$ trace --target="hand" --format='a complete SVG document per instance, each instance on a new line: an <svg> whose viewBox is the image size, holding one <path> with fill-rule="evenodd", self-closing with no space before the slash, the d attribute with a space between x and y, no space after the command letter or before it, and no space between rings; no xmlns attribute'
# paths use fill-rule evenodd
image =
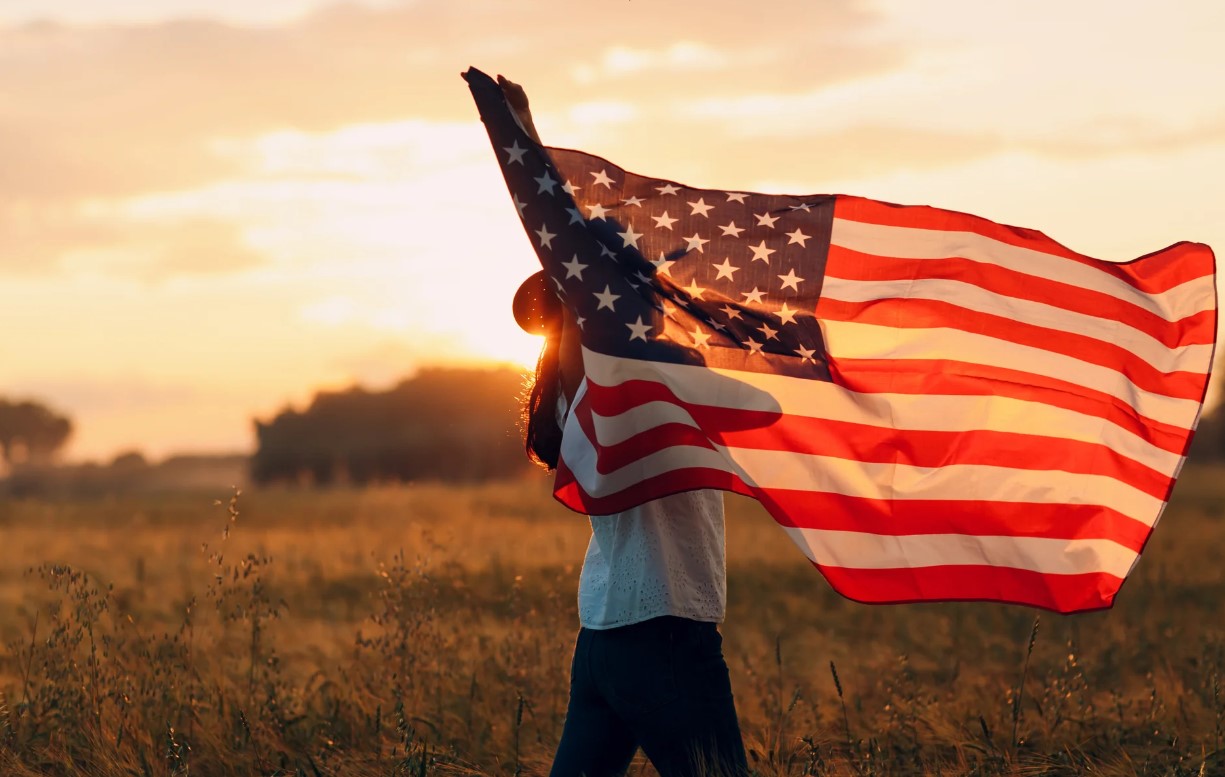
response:
<svg viewBox="0 0 1225 777"><path fill-rule="evenodd" d="M529 107L529 103L526 93L520 85L498 74L497 80L509 104L516 113L521 124L530 137L538 143L541 142L535 128Z"/></svg>

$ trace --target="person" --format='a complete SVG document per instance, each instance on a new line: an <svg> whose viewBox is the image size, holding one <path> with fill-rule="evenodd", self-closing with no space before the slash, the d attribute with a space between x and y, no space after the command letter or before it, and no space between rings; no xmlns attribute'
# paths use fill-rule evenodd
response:
<svg viewBox="0 0 1225 777"><path fill-rule="evenodd" d="M726 588L723 498L718 490L697 490L664 497L615 515L590 516L592 534L580 574L578 600L580 627L572 660L570 694L562 735L551 770L551 777L601 777L625 773L639 747L663 777L748 774L746 756L718 626L726 612ZM517 322L528 331L546 336L532 386L523 403L525 447L534 460L552 470L558 463L566 414L585 385L579 331L572 313L555 298L544 273L536 273L517 290L513 306ZM539 143L523 89L499 76L499 82L525 130Z"/></svg>

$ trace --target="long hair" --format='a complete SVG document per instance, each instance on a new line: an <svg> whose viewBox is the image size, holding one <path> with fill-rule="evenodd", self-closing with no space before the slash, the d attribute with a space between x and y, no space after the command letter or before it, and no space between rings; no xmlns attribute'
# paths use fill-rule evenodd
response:
<svg viewBox="0 0 1225 777"><path fill-rule="evenodd" d="M521 427L523 431L525 450L532 461L548 470L554 470L559 462L562 431L557 422L556 409L561 390L560 369L560 351L561 329L559 320L556 326L549 326L545 334L545 338L530 385L525 385L521 410Z"/></svg>

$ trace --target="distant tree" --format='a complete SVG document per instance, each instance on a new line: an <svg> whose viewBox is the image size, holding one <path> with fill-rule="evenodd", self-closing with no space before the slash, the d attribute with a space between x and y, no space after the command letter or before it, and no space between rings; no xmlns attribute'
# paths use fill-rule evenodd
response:
<svg viewBox="0 0 1225 777"><path fill-rule="evenodd" d="M73 428L71 421L38 402L30 401L12 402L0 397L0 456L5 464L10 466L31 463L37 464L49 462L70 436Z"/></svg>
<svg viewBox="0 0 1225 777"><path fill-rule="evenodd" d="M259 482L281 480L326 483L345 481L359 484L387 480L434 479L452 481L473 481L522 471L525 461L516 424L523 376L510 369L429 368L385 393L356 388L339 392L319 392L305 412L287 408L269 422L256 421L258 448L252 460L252 477Z"/></svg>

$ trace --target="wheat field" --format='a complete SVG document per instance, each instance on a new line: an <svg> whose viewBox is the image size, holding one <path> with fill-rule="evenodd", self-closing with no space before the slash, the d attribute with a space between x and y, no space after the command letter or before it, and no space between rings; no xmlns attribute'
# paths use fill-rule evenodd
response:
<svg viewBox="0 0 1225 777"><path fill-rule="evenodd" d="M203 492L117 498L0 501L0 775L526 775L546 773L564 716L570 654L577 626L575 590L589 531L586 521L552 502L545 476L472 487L418 484L360 490ZM1225 472L1188 471L1132 578L1112 611L1065 617L1014 606L971 604L865 606L838 597L754 502L728 497L729 611L722 633L752 767L759 775L1225 775L1225 700L1221 676L1225 668ZM654 774L639 757L630 773Z"/></svg>

